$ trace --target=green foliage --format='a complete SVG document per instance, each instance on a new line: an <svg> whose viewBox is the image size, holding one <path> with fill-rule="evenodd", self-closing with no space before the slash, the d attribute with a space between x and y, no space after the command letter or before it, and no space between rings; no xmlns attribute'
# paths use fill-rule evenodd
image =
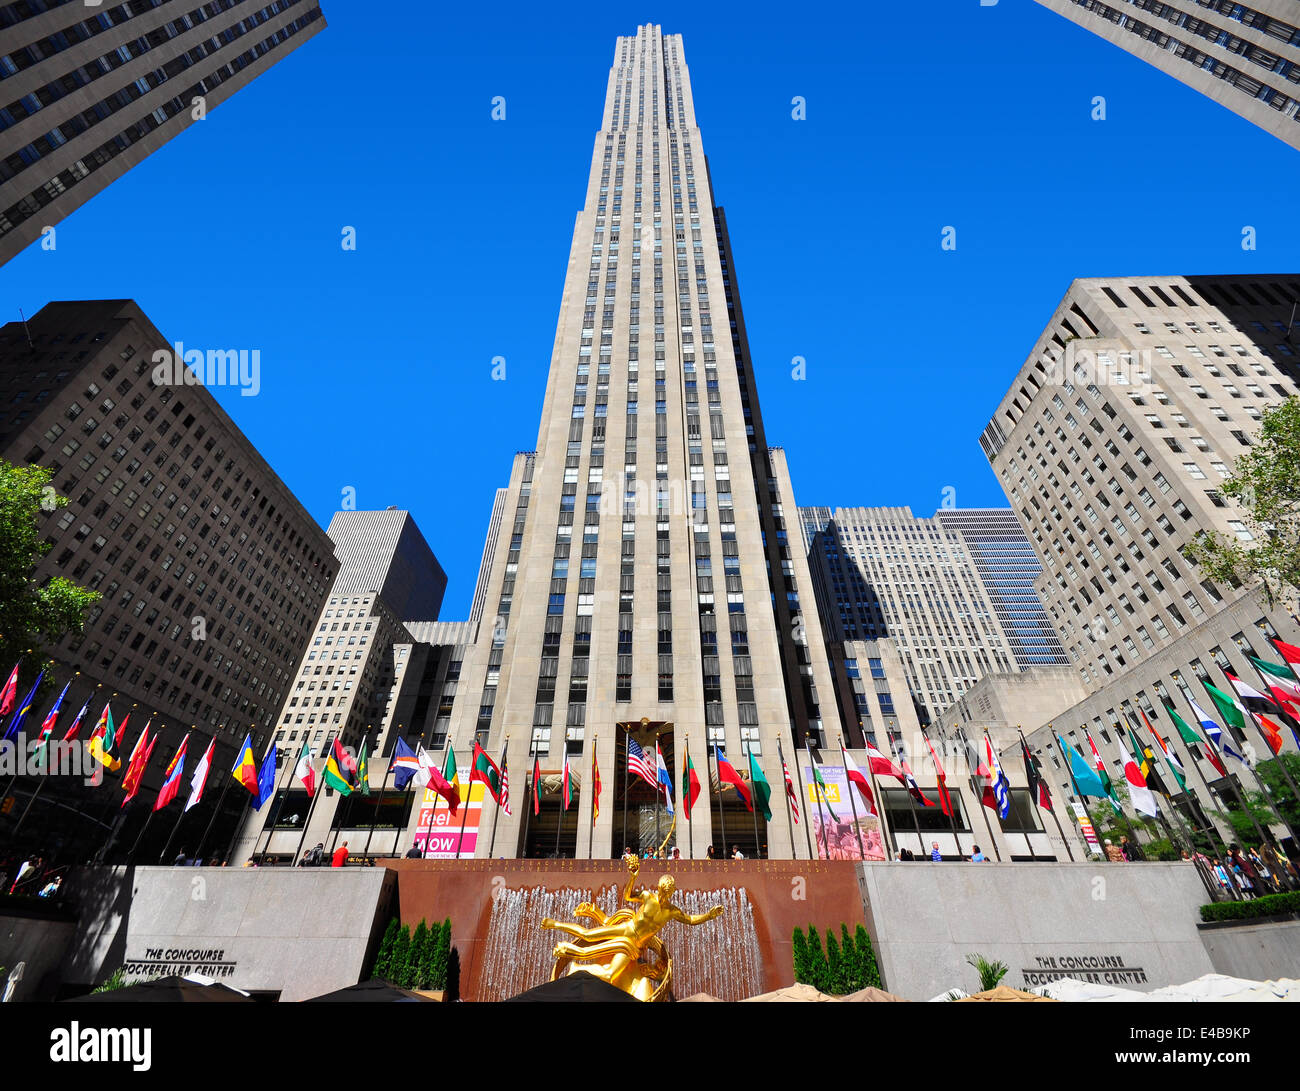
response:
<svg viewBox="0 0 1300 1091"><path fill-rule="evenodd" d="M408 963L406 988L426 989L431 976L432 937L425 921L421 920L413 935Z"/></svg>
<svg viewBox="0 0 1300 1091"><path fill-rule="evenodd" d="M793 931L793 956L795 981L799 983L807 983L809 976L809 954L806 939L801 928L796 926Z"/></svg>
<svg viewBox="0 0 1300 1091"><path fill-rule="evenodd" d="M1203 531L1183 550L1185 556L1199 565L1208 578L1235 587L1245 584L1262 592L1270 606L1300 591L1300 399L1292 397L1264 413L1261 428L1254 445L1237 459L1233 474L1222 483L1221 492L1241 509L1244 521L1254 537L1249 543L1213 530Z"/></svg>
<svg viewBox="0 0 1300 1091"><path fill-rule="evenodd" d="M1300 892L1289 892L1267 895L1248 901L1230 901L1208 904L1200 906L1200 915L1204 922L1244 919L1290 913L1300 912Z"/></svg>
<svg viewBox="0 0 1300 1091"><path fill-rule="evenodd" d="M808 976L805 982L823 992L827 991L829 972L826 955L823 950L821 940L815 927L810 925L808 932Z"/></svg>
<svg viewBox="0 0 1300 1091"><path fill-rule="evenodd" d="M434 926L432 940L431 975L429 989L446 989L451 957L451 921L447 917L442 924Z"/></svg>
<svg viewBox="0 0 1300 1091"><path fill-rule="evenodd" d="M846 978L838 941L832 931L828 927L826 935L827 973L827 984L824 991L831 995L845 995L848 991L846 987Z"/></svg>
<svg viewBox="0 0 1300 1091"><path fill-rule="evenodd" d="M371 977L383 980L392 980L392 957L400 926L397 918L392 918L384 932L375 961Z"/></svg>
<svg viewBox="0 0 1300 1091"><path fill-rule="evenodd" d="M40 585L33 579L34 569L52 546L40 536L51 528L52 512L67 505L67 498L57 495L50 483L53 471L40 465L17 466L0 459L0 661L10 666L21 657L26 659L20 685L30 685L41 666L51 667L44 649L70 633L82 631L88 611L101 599L99 593L81 587L64 577L55 577Z"/></svg>
<svg viewBox="0 0 1300 1091"><path fill-rule="evenodd" d="M1181 859L1181 849L1173 844L1168 838L1159 838L1143 845L1142 849L1146 860L1169 861L1176 861Z"/></svg>
<svg viewBox="0 0 1300 1091"><path fill-rule="evenodd" d="M1295 828L1300 826L1300 804L1283 771L1283 765L1293 781L1300 783L1300 754L1284 750L1281 754L1258 763L1257 772L1269 791L1269 797L1277 807L1284 822ZM1251 843L1258 841L1258 836L1252 829Z"/></svg>
<svg viewBox="0 0 1300 1091"><path fill-rule="evenodd" d="M864 926L860 924L856 927L855 940L855 946L858 957L860 988L871 987L882 988L882 982L872 942Z"/></svg>
<svg viewBox="0 0 1300 1091"><path fill-rule="evenodd" d="M967 956L966 963L976 969L980 982L980 992L995 989L1002 979L1009 971L1009 967L999 960L991 962L976 953Z"/></svg>
<svg viewBox="0 0 1300 1091"><path fill-rule="evenodd" d="M397 934L392 949L390 971L387 980L400 987L407 987L412 941L409 925L403 925Z"/></svg>
<svg viewBox="0 0 1300 1091"><path fill-rule="evenodd" d="M98 986L93 989L91 993L103 993L120 989L126 987L128 983L126 979L123 967L119 967L107 978Z"/></svg>

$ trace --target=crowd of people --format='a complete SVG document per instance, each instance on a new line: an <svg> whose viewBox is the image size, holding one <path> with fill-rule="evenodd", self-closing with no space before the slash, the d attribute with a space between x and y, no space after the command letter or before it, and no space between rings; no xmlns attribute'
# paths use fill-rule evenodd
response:
<svg viewBox="0 0 1300 1091"><path fill-rule="evenodd" d="M1196 863L1204 876L1209 875L1211 888L1216 888L1224 895L1235 900L1249 900L1262 896L1300 889L1300 874L1291 860L1272 846L1266 844L1244 850L1236 843L1232 843L1225 858L1211 858L1199 852L1192 854L1183 851L1183 858Z"/></svg>

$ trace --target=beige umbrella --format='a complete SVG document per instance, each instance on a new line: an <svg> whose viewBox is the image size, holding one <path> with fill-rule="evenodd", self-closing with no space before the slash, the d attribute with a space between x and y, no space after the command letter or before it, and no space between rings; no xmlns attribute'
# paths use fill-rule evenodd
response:
<svg viewBox="0 0 1300 1091"><path fill-rule="evenodd" d="M867 987L847 995L842 998L845 1002L908 1002L903 998L874 987Z"/></svg>
<svg viewBox="0 0 1300 1091"><path fill-rule="evenodd" d="M681 999L679 1002L720 1002L717 997L701 992Z"/></svg>
<svg viewBox="0 0 1300 1091"><path fill-rule="evenodd" d="M839 1002L841 998L832 996L822 993L810 985L804 984L796 984L775 991L747 998L744 1002Z"/></svg>
<svg viewBox="0 0 1300 1091"><path fill-rule="evenodd" d="M1013 989L1007 986L1000 985L996 988L962 998L957 1002L980 1001L1039 1001L1056 1002L1052 998L1025 991Z"/></svg>

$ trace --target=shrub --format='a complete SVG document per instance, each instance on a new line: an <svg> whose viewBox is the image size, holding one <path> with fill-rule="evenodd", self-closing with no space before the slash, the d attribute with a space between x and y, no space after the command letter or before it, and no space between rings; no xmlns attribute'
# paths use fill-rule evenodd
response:
<svg viewBox="0 0 1300 1091"><path fill-rule="evenodd" d="M408 959L407 988L426 989L431 969L431 956L432 952L430 932L423 918L413 934L410 953Z"/></svg>
<svg viewBox="0 0 1300 1091"><path fill-rule="evenodd" d="M1296 912L1300 912L1300 891L1268 895L1247 901L1231 901L1207 904L1200 907L1201 921L1208 922L1247 919Z"/></svg>
<svg viewBox="0 0 1300 1091"><path fill-rule="evenodd" d="M809 975L809 955L806 940L802 930L797 925L793 931L793 957L795 982L807 982Z"/></svg>
<svg viewBox="0 0 1300 1091"><path fill-rule="evenodd" d="M399 921L394 917L389 923L383 935L372 971L372 977L390 981L392 975L392 955L399 929Z"/></svg>
<svg viewBox="0 0 1300 1091"><path fill-rule="evenodd" d="M859 974L862 988L869 987L882 988L882 981L870 936L863 925L858 924L855 935L855 945L859 962Z"/></svg>

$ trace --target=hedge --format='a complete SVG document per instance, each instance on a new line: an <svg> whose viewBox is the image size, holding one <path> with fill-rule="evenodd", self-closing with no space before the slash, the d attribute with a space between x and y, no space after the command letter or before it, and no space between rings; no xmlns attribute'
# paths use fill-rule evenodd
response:
<svg viewBox="0 0 1300 1091"><path fill-rule="evenodd" d="M1300 891L1267 895L1251 900L1207 904L1200 907L1201 921L1208 922L1248 919L1296 912L1300 912Z"/></svg>

